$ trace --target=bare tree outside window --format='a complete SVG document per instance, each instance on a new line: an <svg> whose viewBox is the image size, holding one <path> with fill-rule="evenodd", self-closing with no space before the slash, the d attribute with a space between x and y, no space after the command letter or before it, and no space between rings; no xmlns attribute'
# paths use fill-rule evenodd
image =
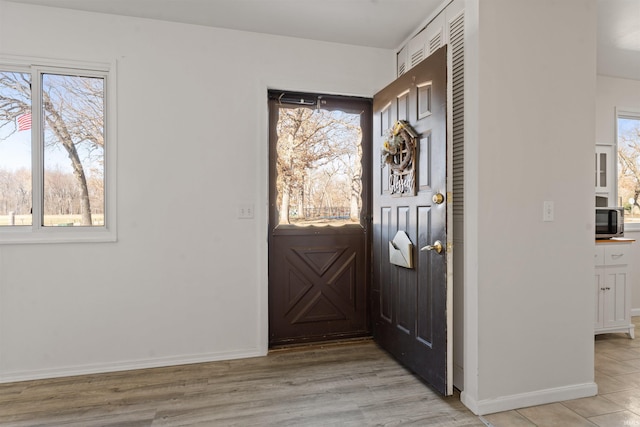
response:
<svg viewBox="0 0 640 427"><path fill-rule="evenodd" d="M41 204L43 214L42 225L72 225L91 226L104 224L104 158L105 78L98 77L45 73L41 74L41 94L32 93L31 73L0 72L0 150L7 154L0 161L0 187L8 186L12 189L0 194L0 225L7 225L30 225L32 174L28 166L22 164L11 155L10 146L30 151L31 141L25 137L31 134L31 114L42 117L43 162L43 188L42 200L32 202ZM42 112L32 111L31 99L36 96L41 97ZM29 216L28 224L15 221L15 213Z"/></svg>
<svg viewBox="0 0 640 427"><path fill-rule="evenodd" d="M625 207L625 222L640 223L640 177L640 114L636 117L630 117L622 116L618 117L618 191L619 205Z"/></svg>
<svg viewBox="0 0 640 427"><path fill-rule="evenodd" d="M93 225L92 213L104 214L104 201L94 196L101 193L100 188L91 188L89 184L93 181L102 182L104 167L104 79L100 78L49 74L44 74L43 79L43 97L45 148L44 162L45 166L44 205L44 215L61 215L80 214L80 225L87 226ZM47 184L48 178L58 165L55 155L56 151L63 151L67 156L76 185L73 193L63 195L69 201L67 206L47 202L47 194L51 192L51 186Z"/></svg>
<svg viewBox="0 0 640 427"><path fill-rule="evenodd" d="M280 107L277 128L278 139L277 146L277 180L279 215L279 224L312 225L340 225L360 222L362 184L361 147L362 134L359 115L327 110L302 107L288 108Z"/></svg>
<svg viewBox="0 0 640 427"><path fill-rule="evenodd" d="M31 75L27 73L18 73L0 72L0 148L3 152L0 156L0 225L21 225L28 226L32 224L31 210L32 206L31 134Z"/></svg>

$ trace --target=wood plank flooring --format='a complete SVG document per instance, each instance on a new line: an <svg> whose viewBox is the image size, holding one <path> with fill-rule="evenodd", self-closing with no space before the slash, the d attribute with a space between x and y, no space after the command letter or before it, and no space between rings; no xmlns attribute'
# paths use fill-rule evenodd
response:
<svg viewBox="0 0 640 427"><path fill-rule="evenodd" d="M462 405L458 395L443 399L400 365L369 339L353 342L273 351L266 357L46 380L0 384L0 426L63 426L81 427L104 426L396 426L402 425L437 426L486 426L483 422Z"/></svg>

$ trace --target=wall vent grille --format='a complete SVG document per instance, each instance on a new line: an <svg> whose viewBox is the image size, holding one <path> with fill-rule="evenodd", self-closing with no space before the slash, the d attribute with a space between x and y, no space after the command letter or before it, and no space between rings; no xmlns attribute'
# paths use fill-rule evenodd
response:
<svg viewBox="0 0 640 427"><path fill-rule="evenodd" d="M440 32L430 39L429 44L429 54L433 53L434 52L439 48L442 46L442 33Z"/></svg>
<svg viewBox="0 0 640 427"><path fill-rule="evenodd" d="M424 51L423 49L419 49L419 50L411 54L411 67L415 66L416 65L424 59Z"/></svg>
<svg viewBox="0 0 640 427"><path fill-rule="evenodd" d="M453 213L454 217L462 218L464 211L464 14L462 13L449 23L449 32L450 46L452 58L452 99L453 103L452 132L453 156L453 169L452 173L453 183Z"/></svg>

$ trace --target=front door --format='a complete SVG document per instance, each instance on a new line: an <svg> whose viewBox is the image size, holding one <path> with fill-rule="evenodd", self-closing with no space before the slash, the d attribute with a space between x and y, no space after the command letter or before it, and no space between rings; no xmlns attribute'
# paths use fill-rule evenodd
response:
<svg viewBox="0 0 640 427"><path fill-rule="evenodd" d="M369 240L371 174L371 99L269 91L270 199L269 234L269 345L273 346L349 338L370 335L367 284L370 279L370 245Z"/></svg>
<svg viewBox="0 0 640 427"><path fill-rule="evenodd" d="M441 393L447 395L452 394L451 324L452 296L447 285L447 259L451 254L447 230L447 144L447 92L446 47L443 47L375 95L373 109L374 140L373 195L373 231L374 273L372 293L372 318L374 339L402 363Z"/></svg>

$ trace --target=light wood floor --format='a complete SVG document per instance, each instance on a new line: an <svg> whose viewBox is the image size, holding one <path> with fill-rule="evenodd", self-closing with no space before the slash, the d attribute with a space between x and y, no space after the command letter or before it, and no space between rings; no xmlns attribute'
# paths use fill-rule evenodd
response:
<svg viewBox="0 0 640 427"><path fill-rule="evenodd" d="M488 426L493 427L598 426L603 427L640 426L640 338L632 340L623 334L607 334L596 337L595 374L600 394L594 397L567 401L476 417L460 403L458 395L442 399L369 340L347 343L274 351L266 357L172 367L6 384L0 384L0 426L63 426L81 427L104 426L324 426ZM640 317L634 317L636 329L640 330Z"/></svg>
<svg viewBox="0 0 640 427"><path fill-rule="evenodd" d="M386 353L368 339L353 343L274 351L266 357L163 368L15 383L0 385L0 426L7 426L234 426L419 426L486 426L459 402L459 395L443 399L399 365Z"/></svg>

